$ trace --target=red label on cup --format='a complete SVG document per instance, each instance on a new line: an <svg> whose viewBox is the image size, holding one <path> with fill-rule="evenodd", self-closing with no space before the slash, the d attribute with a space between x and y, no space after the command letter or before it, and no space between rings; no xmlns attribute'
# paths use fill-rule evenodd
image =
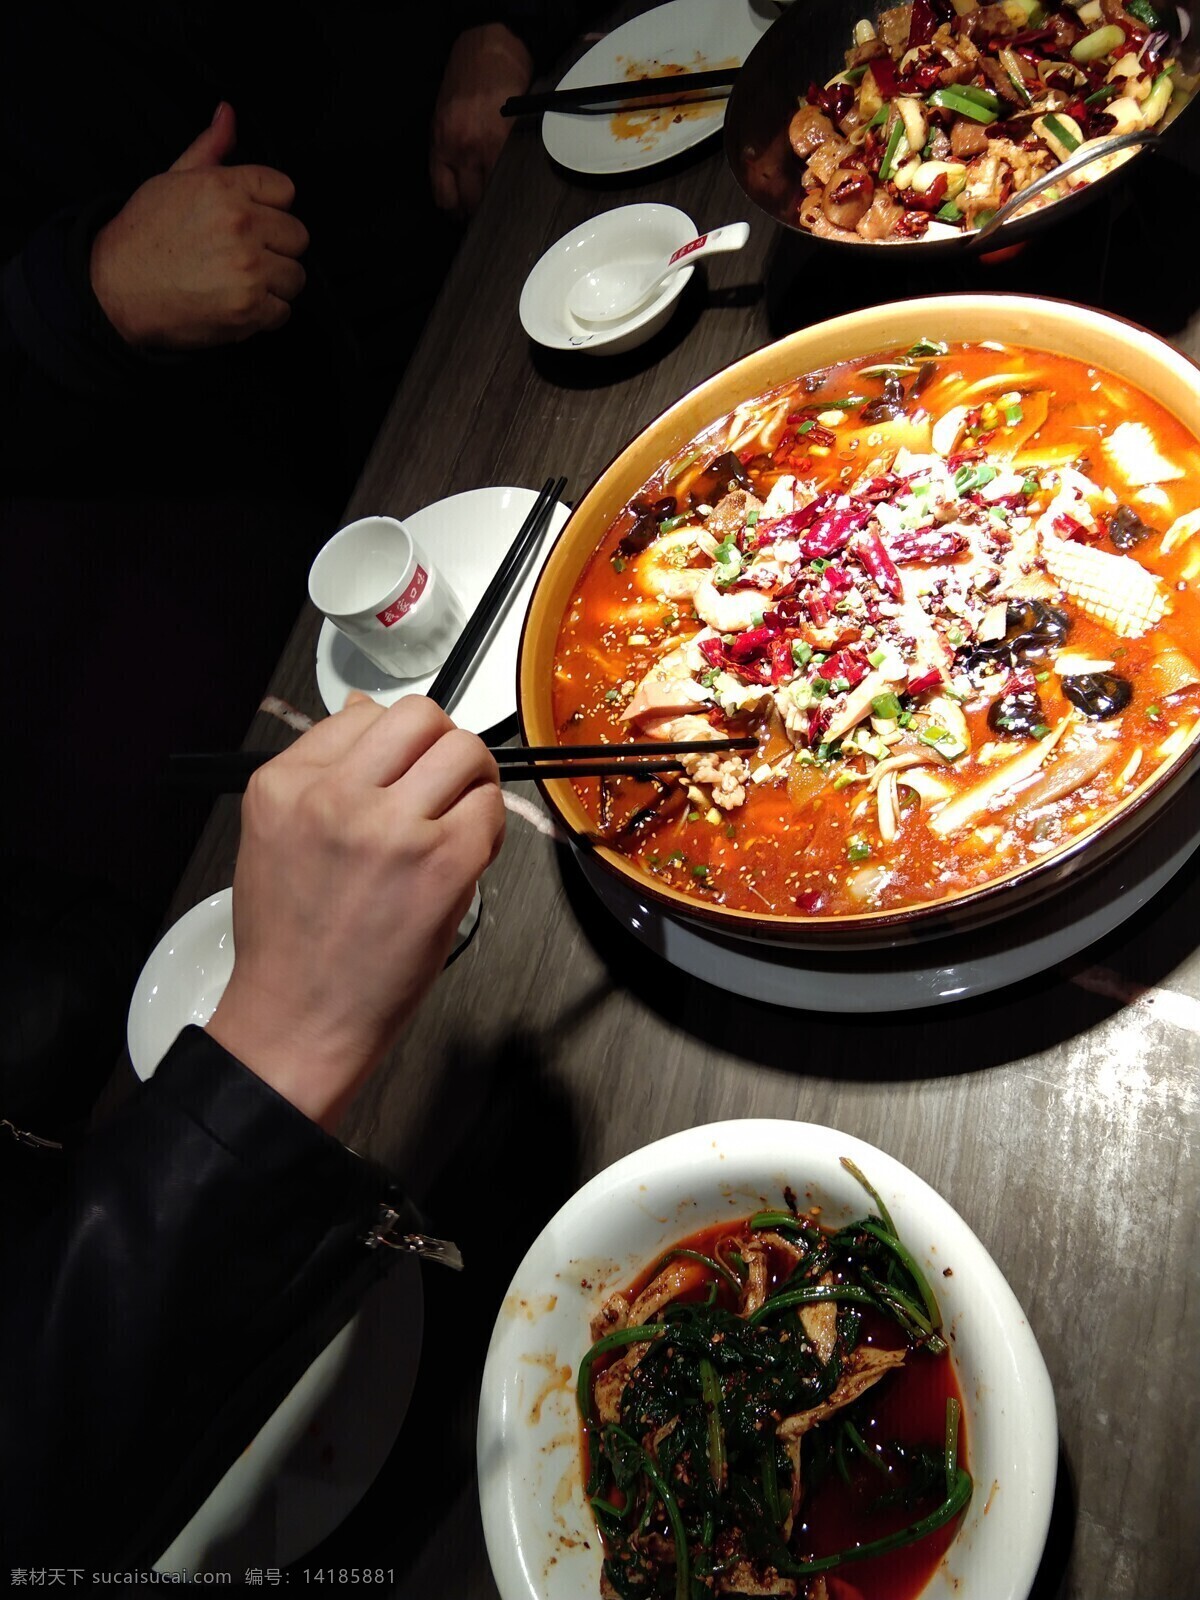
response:
<svg viewBox="0 0 1200 1600"><path fill-rule="evenodd" d="M675 251L669 259L668 264L672 264L701 247L707 242L708 233L701 235Z"/></svg>
<svg viewBox="0 0 1200 1600"><path fill-rule="evenodd" d="M377 614L377 618L385 628L390 627L405 616L420 597L428 583L428 576L424 569L418 564L410 584L385 610Z"/></svg>

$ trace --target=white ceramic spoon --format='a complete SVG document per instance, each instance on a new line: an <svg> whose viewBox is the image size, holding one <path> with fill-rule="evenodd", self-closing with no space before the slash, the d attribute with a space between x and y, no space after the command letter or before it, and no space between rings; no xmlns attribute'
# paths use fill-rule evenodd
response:
<svg viewBox="0 0 1200 1600"><path fill-rule="evenodd" d="M616 262L597 265L577 279L568 291L567 306L576 319L590 323L605 323L623 318L638 310L660 287L669 275L705 256L736 250L744 246L749 236L749 224L740 222L711 230L680 246L664 264Z"/></svg>

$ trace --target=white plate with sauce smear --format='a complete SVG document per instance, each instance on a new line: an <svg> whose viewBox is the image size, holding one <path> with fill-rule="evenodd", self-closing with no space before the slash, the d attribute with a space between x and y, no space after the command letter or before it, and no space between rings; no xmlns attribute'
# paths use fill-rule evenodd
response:
<svg viewBox="0 0 1200 1600"><path fill-rule="evenodd" d="M770 0L670 0L613 30L592 47L560 80L556 88L568 89L645 77L739 67L780 11ZM543 118L543 141L548 154L561 165L578 172L600 175L633 171L673 157L722 129L728 96L637 110L549 112Z"/></svg>

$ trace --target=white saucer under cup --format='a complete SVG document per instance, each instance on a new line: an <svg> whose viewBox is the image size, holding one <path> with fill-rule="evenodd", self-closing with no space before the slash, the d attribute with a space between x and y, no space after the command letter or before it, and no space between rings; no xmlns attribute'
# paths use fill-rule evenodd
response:
<svg viewBox="0 0 1200 1600"><path fill-rule="evenodd" d="M479 602L537 497L537 490L516 486L488 486L457 493L410 512L402 520L412 536L436 557L439 574L447 579L469 614ZM540 570L569 514L567 504L556 504L537 549L532 552L446 710L457 725L482 736L497 737L516 716L516 667L523 620ZM366 694L386 706L409 694L427 694L436 673L401 681L378 667L326 617L320 629L316 650L316 678L322 702L331 714L340 711L352 689Z"/></svg>
<svg viewBox="0 0 1200 1600"><path fill-rule="evenodd" d="M398 679L418 679L439 669L460 635L466 620L461 600L404 523L387 515L359 519L336 532L314 559L309 576L310 599L329 621L380 669Z"/></svg>

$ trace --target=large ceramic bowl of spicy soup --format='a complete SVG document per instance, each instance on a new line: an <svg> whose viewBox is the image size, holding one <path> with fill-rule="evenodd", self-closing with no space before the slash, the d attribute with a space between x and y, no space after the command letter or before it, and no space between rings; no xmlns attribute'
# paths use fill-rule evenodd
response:
<svg viewBox="0 0 1200 1600"><path fill-rule="evenodd" d="M745 357L688 393L621 450L577 504L540 579L527 617L519 666L519 713L530 744L691 745L679 772L543 782L545 799L581 845L660 908L733 936L818 946L894 944L976 926L1024 910L1124 849L1188 781L1200 739L1200 374L1191 362L1146 330L1087 308L1025 295L947 295L874 308L815 325Z"/></svg>
<svg viewBox="0 0 1200 1600"><path fill-rule="evenodd" d="M821 1600L1026 1600L1038 1569L1052 1509L1057 1457L1055 1403L1047 1369L1020 1305L987 1251L959 1214L911 1169L864 1141L815 1124L749 1119L689 1129L629 1154L593 1178L550 1220L519 1266L495 1323L481 1386L477 1473L488 1552L502 1600L687 1600L696 1594L772 1595Z"/></svg>

